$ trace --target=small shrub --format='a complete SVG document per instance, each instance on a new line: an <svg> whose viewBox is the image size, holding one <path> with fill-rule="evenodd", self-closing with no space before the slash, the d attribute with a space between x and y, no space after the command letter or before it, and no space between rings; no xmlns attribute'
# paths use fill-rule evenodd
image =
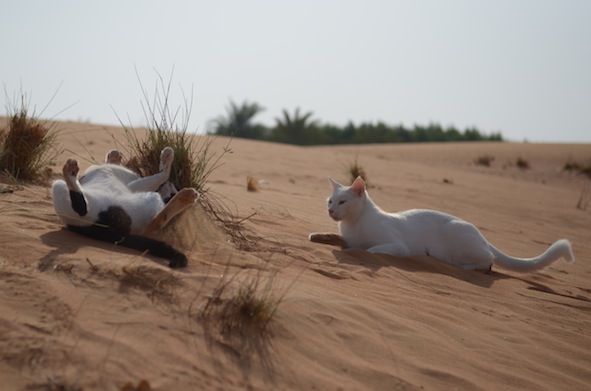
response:
<svg viewBox="0 0 591 391"><path fill-rule="evenodd" d="M274 296L272 290L272 277L263 284L260 270L254 277L250 277L239 284L238 288L228 289L231 285L236 276L228 280L222 280L208 300L201 315L205 319L216 320L220 332L224 335L235 333L242 335L254 333L260 336L266 332L283 298Z"/></svg>
<svg viewBox="0 0 591 391"><path fill-rule="evenodd" d="M346 174L348 175L351 184L354 182L357 177L361 177L368 185L368 177L365 170L358 161L358 157L355 157L355 160L347 166L347 170Z"/></svg>
<svg viewBox="0 0 591 391"><path fill-rule="evenodd" d="M569 159L565 165L564 164L563 170L571 172L573 172L585 175L591 178L591 159L585 163L580 163Z"/></svg>
<svg viewBox="0 0 591 391"><path fill-rule="evenodd" d="M216 138L211 136L197 137L187 133L191 111L192 95L189 100L184 96L184 107L180 107L173 111L170 106L170 99L171 80L167 82L158 74L158 83L152 101L140 81L144 101L142 104L147 122L147 137L143 140L137 137L135 129L131 126L127 126L119 119L127 139L127 143L121 146L124 154L130 158L124 163L127 167L143 176L151 175L159 171L160 153L167 145L174 149L175 154L170 177L170 181L179 189L191 187L197 190L201 195L199 201L209 216L219 223L238 248L247 250L255 247L243 233L241 225L224 203L209 193L208 180L210 175L222 164L221 160L224 155L232 152L229 146L230 141L225 145L220 153L212 152L212 145Z"/></svg>
<svg viewBox="0 0 591 391"><path fill-rule="evenodd" d="M483 166L490 167L495 158L493 157L495 156L486 155L482 155L475 159L474 163L477 165L481 165Z"/></svg>
<svg viewBox="0 0 591 391"><path fill-rule="evenodd" d="M4 171L17 180L31 180L36 179L44 168L55 163L55 159L59 153L56 147L57 132L53 131L53 126L46 121L42 121L33 113L29 113L26 97L22 93L20 106L15 104L8 108L9 116L7 128L0 128L0 171Z"/></svg>
<svg viewBox="0 0 591 391"><path fill-rule="evenodd" d="M516 162L516 166L521 169L525 170L530 168L529 162L521 157L519 157Z"/></svg>

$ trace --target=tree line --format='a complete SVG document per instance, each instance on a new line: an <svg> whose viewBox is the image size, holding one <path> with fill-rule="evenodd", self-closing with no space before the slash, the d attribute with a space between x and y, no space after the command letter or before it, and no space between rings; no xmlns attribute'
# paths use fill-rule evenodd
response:
<svg viewBox="0 0 591 391"><path fill-rule="evenodd" d="M300 145L366 144L371 143L439 142L454 141L504 141L500 132L484 134L474 127L467 128L462 131L452 126L444 127L436 123L432 123L425 126L415 124L413 128L407 128L402 125L389 125L382 122L354 124L350 122L343 127L329 124L323 124L312 118L313 112L301 113L299 108L292 114L284 109L281 116L275 118L275 126L267 127L254 121L254 117L265 109L256 103L243 102L240 106L232 101L226 109L226 114L212 121L208 133L219 135Z"/></svg>

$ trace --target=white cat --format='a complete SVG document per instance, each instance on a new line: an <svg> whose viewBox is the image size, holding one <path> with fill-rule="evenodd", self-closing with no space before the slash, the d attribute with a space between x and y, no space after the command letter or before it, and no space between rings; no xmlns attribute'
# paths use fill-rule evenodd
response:
<svg viewBox="0 0 591 391"><path fill-rule="evenodd" d="M370 252L402 256L428 255L440 260L467 269L489 270L493 265L517 272L528 272L545 268L562 257L570 263L575 262L570 243L566 239L559 240L550 246L543 254L531 259L514 258L503 253L488 242L474 225L456 217L441 212L429 210L410 210L398 213L386 213L379 208L368 195L363 179L358 177L350 187L344 186L330 179L334 191L328 200L328 213L332 219L339 222L339 230L347 247L366 249ZM333 235L319 234L310 234L310 240L328 243L326 236L335 244Z"/></svg>
<svg viewBox="0 0 591 391"><path fill-rule="evenodd" d="M186 188L177 193L173 185L168 181L174 155L172 148L166 147L160 154L160 172L154 175L142 178L137 174L121 165L121 154L114 149L106 155L106 164L90 166L81 178L77 178L79 167L76 159L68 159L63 168L64 180L56 180L52 186L53 205L57 214L70 230L90 237L147 252L154 255L169 259L169 267L181 267L187 264L186 256L165 243L148 237L163 227L176 215L194 203L200 195L194 188Z"/></svg>

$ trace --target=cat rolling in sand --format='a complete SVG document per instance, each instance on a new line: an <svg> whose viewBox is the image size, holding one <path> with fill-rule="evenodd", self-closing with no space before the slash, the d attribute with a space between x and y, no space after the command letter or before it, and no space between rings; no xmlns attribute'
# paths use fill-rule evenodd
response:
<svg viewBox="0 0 591 391"><path fill-rule="evenodd" d="M542 269L563 257L569 263L575 262L570 243L564 239L558 240L539 256L527 259L508 256L489 243L474 225L459 218L438 211L417 209L396 213L386 213L371 200L362 177L358 177L351 186L344 186L330 179L333 191L328 200L328 213L333 220L338 221L339 229L342 236L342 243L335 235L314 233L310 235L310 241L341 245L345 247L364 249L373 253L380 253L404 257L420 255L428 255L445 262L470 270L490 270L493 265L516 272L529 272Z"/></svg>
<svg viewBox="0 0 591 391"><path fill-rule="evenodd" d="M149 237L159 231L175 216L196 202L199 196L198 192L192 188L185 188L177 193L175 187L168 181L174 156L173 148L167 147L162 150L160 157L160 172L154 175L142 177L121 165L121 154L114 149L106 155L105 164L92 166L87 169L82 177L78 178L79 167L76 159L68 159L63 167L63 180L56 180L52 186L52 196L54 210L67 227L72 231L100 240L139 250L169 260L169 267L182 267L187 265L187 257L166 243Z"/></svg>

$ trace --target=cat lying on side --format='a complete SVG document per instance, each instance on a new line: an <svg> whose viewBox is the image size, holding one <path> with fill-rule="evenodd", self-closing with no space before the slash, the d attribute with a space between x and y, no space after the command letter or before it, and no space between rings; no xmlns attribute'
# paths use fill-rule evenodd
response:
<svg viewBox="0 0 591 391"><path fill-rule="evenodd" d="M53 206L57 214L70 230L100 240L147 252L153 255L168 259L170 268L187 266L187 259L185 255L164 242L147 237L156 233L162 228L175 216L194 203L200 195L194 188L185 188L177 193L175 187L168 181L174 155L173 148L167 147L162 150L160 158L160 173L143 178L121 165L121 154L115 150L108 152L104 165L93 165L78 179L79 166L75 159L68 159L63 168L63 180L56 180L52 186Z"/></svg>
<svg viewBox="0 0 591 391"><path fill-rule="evenodd" d="M342 245L349 247L365 249L370 252L402 256L428 255L445 262L459 266L465 269L480 270L489 270L493 265L517 272L529 272L542 269L561 258L570 263L574 262L574 256L569 242L565 239L559 240L550 246L543 254L530 259L514 258L503 253L488 242L474 225L458 218L441 212L429 210L410 210L398 213L386 213L379 208L368 195L363 179L359 176L350 187L344 186L330 179L334 191L328 200L328 213L332 219L339 222L339 229L344 243L340 243L336 235L312 233L309 240L324 243Z"/></svg>

